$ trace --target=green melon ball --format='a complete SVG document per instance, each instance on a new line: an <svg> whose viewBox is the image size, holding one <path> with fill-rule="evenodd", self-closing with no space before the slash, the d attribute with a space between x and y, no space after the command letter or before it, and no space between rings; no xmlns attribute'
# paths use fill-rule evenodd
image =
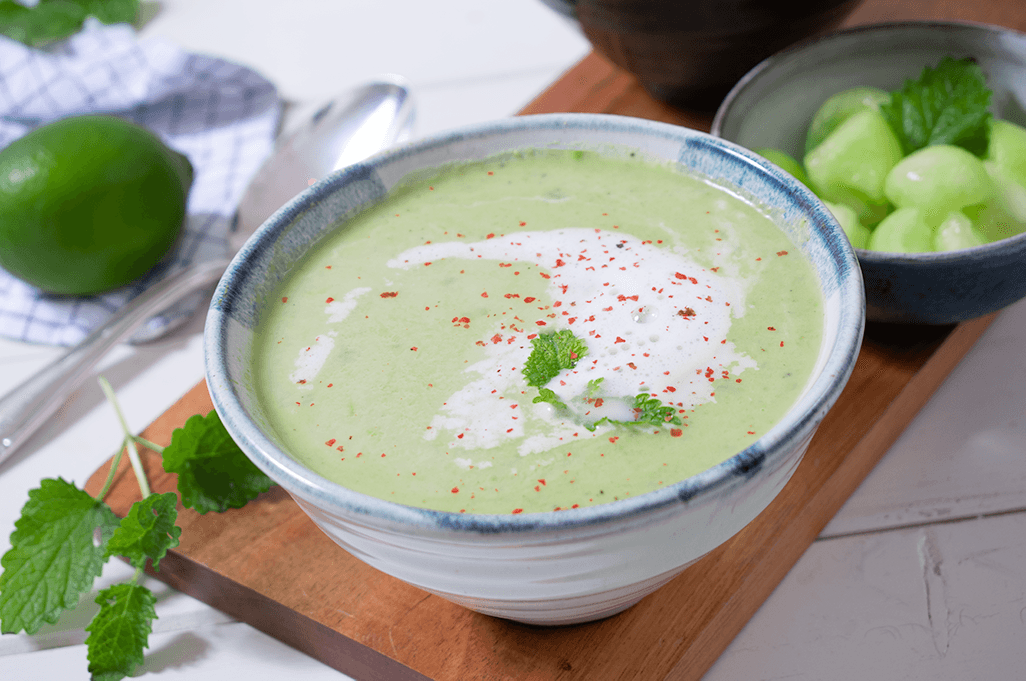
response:
<svg viewBox="0 0 1026 681"><path fill-rule="evenodd" d="M929 252L934 251L934 231L926 221L924 213L921 209L913 207L899 208L882 220L874 229L869 241L868 248L875 251L904 253Z"/></svg>
<svg viewBox="0 0 1026 681"><path fill-rule="evenodd" d="M884 190L885 179L902 157L900 144L889 125L877 111L865 110L852 115L832 132L825 140L805 156L804 165L813 189L822 198L833 203L845 204L854 209L863 223L872 224L887 213L888 203Z"/></svg>
<svg viewBox="0 0 1026 681"><path fill-rule="evenodd" d="M1013 180L1021 185L1026 185L1026 129L1009 121L994 119L991 124L989 144L986 158L991 161Z"/></svg>
<svg viewBox="0 0 1026 681"><path fill-rule="evenodd" d="M953 211L940 224L934 233L934 251L947 251L973 247L986 243L987 239L977 231L972 222L965 214L959 211Z"/></svg>
<svg viewBox="0 0 1026 681"><path fill-rule="evenodd" d="M922 209L930 222L937 223L950 213L966 206L982 203L988 200L995 190L994 184L981 160L965 149L951 145L932 145L914 152L900 161L887 175L885 183L885 193L892 203L899 208L916 207Z"/></svg>
<svg viewBox="0 0 1026 681"><path fill-rule="evenodd" d="M872 87L856 87L839 92L827 98L814 115L806 136L805 151L807 153L820 144L842 123L855 113L866 110L880 111L880 105L890 100L890 94L880 89Z"/></svg>

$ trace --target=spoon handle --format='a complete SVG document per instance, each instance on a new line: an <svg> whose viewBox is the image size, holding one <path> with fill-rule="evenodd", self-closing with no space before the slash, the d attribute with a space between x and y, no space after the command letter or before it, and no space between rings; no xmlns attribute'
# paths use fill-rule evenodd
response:
<svg viewBox="0 0 1026 681"><path fill-rule="evenodd" d="M217 282L229 264L226 259L215 259L197 263L163 279L118 309L108 321L52 363L10 391L0 402L0 464L8 458L60 407L64 404L71 393L81 384L97 361L155 314L167 308L187 295Z"/></svg>

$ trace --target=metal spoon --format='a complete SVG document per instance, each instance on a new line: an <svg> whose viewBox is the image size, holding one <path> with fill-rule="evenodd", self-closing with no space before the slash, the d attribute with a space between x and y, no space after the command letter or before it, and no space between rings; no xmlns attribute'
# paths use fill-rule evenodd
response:
<svg viewBox="0 0 1026 681"><path fill-rule="evenodd" d="M163 279L122 307L102 326L47 367L18 386L0 401L0 464L11 456L66 400L90 372L95 363L152 316L194 292L216 284L243 242L274 212L294 196L334 170L356 162L410 137L414 115L414 104L405 81L395 76L342 93L316 109L295 114L303 122L287 128L273 154L256 174L238 206L235 228L229 239L230 256L199 262Z"/></svg>

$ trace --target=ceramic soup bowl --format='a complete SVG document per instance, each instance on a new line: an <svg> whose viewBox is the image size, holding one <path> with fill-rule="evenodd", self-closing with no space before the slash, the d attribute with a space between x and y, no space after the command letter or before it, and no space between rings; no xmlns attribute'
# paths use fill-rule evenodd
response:
<svg viewBox="0 0 1026 681"><path fill-rule="evenodd" d="M768 506L794 472L824 415L836 400L854 366L864 327L863 283L854 254L837 223L814 195L779 169L734 144L686 128L625 117L579 114L520 116L419 141L339 171L300 194L267 221L240 252L218 286L208 314L205 331L206 375L213 402L227 429L253 462L286 490L321 529L344 549L381 571L481 613L533 624L560 625L600 619L626 609L738 532ZM355 213L384 199L404 178L449 164L481 160L512 151L552 148L638 155L708 179L761 208L794 244L794 252L809 262L822 297L822 341L809 363L815 367L793 405L775 425L718 465L650 492L597 505L559 511L495 514L443 512L368 496L326 479L295 459L270 426L253 380L253 348L272 294L291 268L328 233L343 228Z"/></svg>

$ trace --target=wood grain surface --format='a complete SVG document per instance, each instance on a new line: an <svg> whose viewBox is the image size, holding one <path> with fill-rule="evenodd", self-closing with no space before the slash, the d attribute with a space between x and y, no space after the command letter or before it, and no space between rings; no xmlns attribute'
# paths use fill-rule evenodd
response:
<svg viewBox="0 0 1026 681"><path fill-rule="evenodd" d="M740 533L628 611L599 622L560 628L531 627L476 614L382 574L353 558L320 532L279 487L241 509L204 516L179 508L183 542L165 558L156 577L357 679L670 679L698 679L710 667L993 319L993 315L952 327L910 327L870 325L852 377L819 430L795 476L766 511ZM557 111L604 112L651 118L708 130L709 115L675 110L651 99L632 78L592 53L524 109L523 114ZM879 2L861 4L848 23L925 18L976 20L1026 29L1026 11L1011 2ZM164 445L189 416L213 409L204 383L199 384L143 432L143 437ZM125 461L106 500L122 515L139 494ZM176 477L163 472L158 455L144 451L144 460L155 492L174 491ZM106 466L92 476L86 490L97 493L107 472Z"/></svg>

